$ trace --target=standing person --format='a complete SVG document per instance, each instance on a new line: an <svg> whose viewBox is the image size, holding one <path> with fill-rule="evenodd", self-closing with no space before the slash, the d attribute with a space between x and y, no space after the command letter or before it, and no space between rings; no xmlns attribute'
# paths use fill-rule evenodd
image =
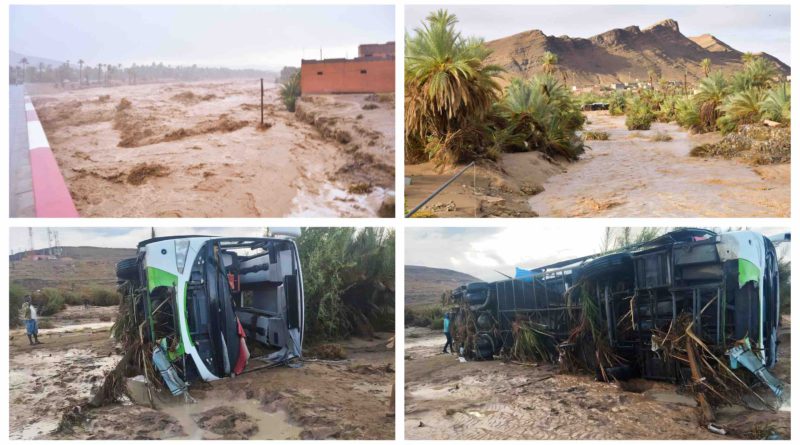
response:
<svg viewBox="0 0 800 445"><path fill-rule="evenodd" d="M454 353L452 338L450 331L450 318L449 313L444 314L443 327L443 331L446 337L446 343L443 350L443 353L448 353L448 345L450 348L450 353Z"/></svg>
<svg viewBox="0 0 800 445"><path fill-rule="evenodd" d="M21 309L21 317L25 322L27 336L31 345L42 344L38 339L38 319L36 307L32 303L31 295L27 295Z"/></svg>

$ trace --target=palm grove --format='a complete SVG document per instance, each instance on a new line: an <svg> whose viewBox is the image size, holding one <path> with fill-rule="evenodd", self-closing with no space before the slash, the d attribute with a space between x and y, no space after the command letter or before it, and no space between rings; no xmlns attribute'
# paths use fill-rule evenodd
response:
<svg viewBox="0 0 800 445"><path fill-rule="evenodd" d="M767 120L778 127L788 127L790 120L790 88L786 82L779 81L779 75L773 63L748 53L743 56L743 69L729 76L714 71L710 59L703 60L700 64L705 73L693 92L657 78L656 73L650 73L650 88L635 91L574 95L557 74L558 56L546 51L539 59L543 72L528 79L514 77L504 89L498 82L505 70L486 61L491 53L481 38L465 37L456 30L457 18L444 9L430 14L419 28L406 35L405 78L405 155L408 163L431 161L439 166L479 159L497 159L503 152L540 151L550 156L574 160L584 151L583 138L577 133L586 121L581 109L582 105L600 100L609 102L611 115L625 115L628 130L648 130L653 121L674 122L693 132L719 131L725 134L735 132L741 127Z"/></svg>

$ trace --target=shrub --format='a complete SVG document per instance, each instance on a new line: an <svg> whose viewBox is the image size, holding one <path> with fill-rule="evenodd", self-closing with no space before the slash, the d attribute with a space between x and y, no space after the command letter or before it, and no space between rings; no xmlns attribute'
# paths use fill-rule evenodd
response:
<svg viewBox="0 0 800 445"><path fill-rule="evenodd" d="M720 108L723 114L717 121L717 125L724 134L733 131L738 125L743 124L755 123L760 119L761 113L761 104L765 98L765 94L759 88L752 88L727 96Z"/></svg>
<svg viewBox="0 0 800 445"><path fill-rule="evenodd" d="M672 136L664 132L658 132L650 138L651 141L656 142L667 142L673 140Z"/></svg>
<svg viewBox="0 0 800 445"><path fill-rule="evenodd" d="M676 102L676 120L679 125L685 128L695 130L700 127L700 123L699 110L695 102L690 98L682 98Z"/></svg>
<svg viewBox="0 0 800 445"><path fill-rule="evenodd" d="M605 141L609 140L610 136L608 132L600 131L584 131L583 134L583 140L600 140Z"/></svg>
<svg viewBox="0 0 800 445"><path fill-rule="evenodd" d="M28 292L25 288L17 283L11 283L9 287L9 316L10 326L17 326L21 321L19 317L19 312L25 296Z"/></svg>
<svg viewBox="0 0 800 445"><path fill-rule="evenodd" d="M626 113L626 127L630 130L649 130L652 123L655 117L647 104L637 97L633 99L627 104Z"/></svg>
<svg viewBox="0 0 800 445"><path fill-rule="evenodd" d="M59 289L51 288L45 288L38 292L34 293L31 299L38 310L38 314L44 316L52 315L64 309L66 305L64 297L63 298L62 293Z"/></svg>
<svg viewBox="0 0 800 445"><path fill-rule="evenodd" d="M791 97L789 87L784 83L766 92L765 98L759 105L761 116L766 119L788 124L791 120Z"/></svg>
<svg viewBox="0 0 800 445"><path fill-rule="evenodd" d="M612 96L609 105L609 113L613 116L619 116L625 114L626 102L625 95L619 92L615 92Z"/></svg>
<svg viewBox="0 0 800 445"><path fill-rule="evenodd" d="M117 292L104 288L91 288L86 294L89 304L100 306L117 306L120 302L120 297Z"/></svg>
<svg viewBox="0 0 800 445"><path fill-rule="evenodd" d="M576 132L583 126L585 118L571 92L553 76L545 74L536 76L529 80L513 79L497 107L497 127L508 135L504 145L506 150L517 151L540 151L552 156L557 155L572 160L584 151L584 147Z"/></svg>

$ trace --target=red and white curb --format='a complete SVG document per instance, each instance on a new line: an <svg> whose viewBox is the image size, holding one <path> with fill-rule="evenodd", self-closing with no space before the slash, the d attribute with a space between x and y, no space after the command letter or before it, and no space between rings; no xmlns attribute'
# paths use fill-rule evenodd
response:
<svg viewBox="0 0 800 445"><path fill-rule="evenodd" d="M29 96L25 96L25 109L26 113L31 173L36 217L79 217L73 201L51 149L43 128Z"/></svg>

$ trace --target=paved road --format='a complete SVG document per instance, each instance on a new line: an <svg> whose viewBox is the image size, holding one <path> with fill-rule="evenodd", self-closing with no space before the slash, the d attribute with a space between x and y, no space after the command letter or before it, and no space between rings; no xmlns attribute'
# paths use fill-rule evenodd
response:
<svg viewBox="0 0 800 445"><path fill-rule="evenodd" d="M11 85L9 92L9 106L10 168L9 179L10 183L9 192L9 212L11 217L35 217L31 176L27 129L27 121L24 103L24 86Z"/></svg>

